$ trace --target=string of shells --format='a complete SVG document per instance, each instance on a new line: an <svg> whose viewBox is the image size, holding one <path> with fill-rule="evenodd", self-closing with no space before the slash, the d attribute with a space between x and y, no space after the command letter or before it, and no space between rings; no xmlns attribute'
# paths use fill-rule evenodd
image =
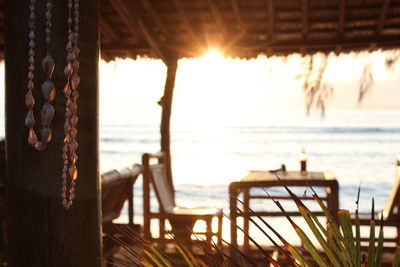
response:
<svg viewBox="0 0 400 267"><path fill-rule="evenodd" d="M75 197L75 181L78 177L78 174L76 164L78 158L76 152L78 147L78 143L76 139L78 118L77 113L77 101L79 94L77 89L80 82L80 78L78 74L79 66L78 55L79 57L79 49L78 45L79 37L79 0L68 0L69 15L68 22L69 27L68 34L68 39L66 47L67 55L66 59L67 63L63 73L67 76L67 81L63 91L66 99L66 107L64 129L65 134L62 158L63 159L62 180L62 190L61 194L63 206L68 210L71 206ZM70 176L71 182L69 191L69 195L67 198L67 177ZM74 31L72 31L72 25L74 22ZM72 10L73 14L74 19L72 19Z"/></svg>
<svg viewBox="0 0 400 267"><path fill-rule="evenodd" d="M51 131L50 124L54 114L54 108L51 104L55 97L55 86L51 80L55 65L54 61L50 53L49 48L51 41L51 11L52 7L51 0L48 0L46 4L46 25L45 32L46 38L47 54L42 61L42 68L46 75L46 79L41 86L42 94L45 100L41 110L41 141L39 141L34 130L35 122L34 114L33 110L35 105L35 101L32 92L35 86L34 83L34 73L35 53L34 49L35 45L35 21L36 17L35 12L35 6L36 0L31 0L29 5L30 13L28 27L29 25L29 50L28 83L27 87L28 91L25 97L25 104L28 109L28 113L25 121L25 125L29 130L28 139L28 143L40 151L44 150L47 144L51 139Z"/></svg>

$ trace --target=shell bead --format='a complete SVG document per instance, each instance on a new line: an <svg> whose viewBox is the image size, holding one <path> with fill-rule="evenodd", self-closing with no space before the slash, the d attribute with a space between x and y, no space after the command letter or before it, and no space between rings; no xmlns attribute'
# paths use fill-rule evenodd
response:
<svg viewBox="0 0 400 267"><path fill-rule="evenodd" d="M80 52L80 49L79 48L75 46L73 49L73 54L74 52L75 57L78 57Z"/></svg>
<svg viewBox="0 0 400 267"><path fill-rule="evenodd" d="M52 119L54 115L55 109L54 111L54 107L51 104L47 103L45 103L42 108L41 113L41 120L42 126L46 126L50 124L50 122Z"/></svg>
<svg viewBox="0 0 400 267"><path fill-rule="evenodd" d="M27 88L29 90L33 90L34 88L34 84L32 80L31 79L28 83Z"/></svg>
<svg viewBox="0 0 400 267"><path fill-rule="evenodd" d="M71 79L71 86L73 90L76 90L77 89L80 82L80 78L78 74L76 73L74 73Z"/></svg>
<svg viewBox="0 0 400 267"><path fill-rule="evenodd" d="M73 115L70 120L72 128L73 127L75 127L77 125L78 121L78 116L74 115Z"/></svg>
<svg viewBox="0 0 400 267"><path fill-rule="evenodd" d="M72 62L75 58L75 56L73 52L69 52L71 53L68 53L67 58L66 58L68 62Z"/></svg>
<svg viewBox="0 0 400 267"><path fill-rule="evenodd" d="M72 63L72 67L74 72L77 72L79 69L79 65L80 65L78 60L74 59L74 61Z"/></svg>
<svg viewBox="0 0 400 267"><path fill-rule="evenodd" d="M35 120L33 114L33 110L29 110L25 120L25 126L31 130L32 130L33 127L35 123Z"/></svg>
<svg viewBox="0 0 400 267"><path fill-rule="evenodd" d="M33 91L29 90L25 97L25 104L27 108L31 111L33 108L35 104L35 101L33 97L32 92Z"/></svg>
<svg viewBox="0 0 400 267"><path fill-rule="evenodd" d="M55 87L52 81L48 79L41 85L42 94L46 101L50 102L54 100L56 92Z"/></svg>
<svg viewBox="0 0 400 267"><path fill-rule="evenodd" d="M67 110L65 114L65 116L67 119L71 118L72 114L71 110Z"/></svg>
<svg viewBox="0 0 400 267"><path fill-rule="evenodd" d="M70 76L72 75L74 70L73 69L71 63L67 63L66 67L64 69L64 73L66 76Z"/></svg>
<svg viewBox="0 0 400 267"><path fill-rule="evenodd" d="M71 131L71 136L74 140L77 134L77 129L76 128L72 128Z"/></svg>
<svg viewBox="0 0 400 267"><path fill-rule="evenodd" d="M54 70L55 66L55 63L53 57L49 55L47 55L42 61L42 65L43 69L45 72L48 78L50 79Z"/></svg>
<svg viewBox="0 0 400 267"><path fill-rule="evenodd" d="M73 153L77 150L78 146L78 144L76 140L74 140L69 144L69 148L71 152L72 153Z"/></svg>
<svg viewBox="0 0 400 267"><path fill-rule="evenodd" d="M35 146L37 143L37 138L35 133L33 129L29 129L28 143L33 146Z"/></svg>
<svg viewBox="0 0 400 267"><path fill-rule="evenodd" d="M71 113L76 113L77 107L77 105L73 103L70 107L71 111L73 112Z"/></svg>
<svg viewBox="0 0 400 267"><path fill-rule="evenodd" d="M69 174L72 180L76 180L77 176L77 170L75 166L73 164L69 169Z"/></svg>
<svg viewBox="0 0 400 267"><path fill-rule="evenodd" d="M41 129L41 140L46 143L47 143L51 140L52 134L51 128L47 127Z"/></svg>

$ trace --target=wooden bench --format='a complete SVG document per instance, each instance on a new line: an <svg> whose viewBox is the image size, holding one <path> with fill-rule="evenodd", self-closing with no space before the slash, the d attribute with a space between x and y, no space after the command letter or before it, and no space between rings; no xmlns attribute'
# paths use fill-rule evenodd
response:
<svg viewBox="0 0 400 267"><path fill-rule="evenodd" d="M216 235L220 246L222 235L222 219L223 215L218 209L210 207L206 207L188 208L177 206L174 199L173 186L167 180L166 168L163 162L164 154L162 152L155 154L149 154L147 153L142 156L143 174L144 221L144 239L161 242L170 242L171 240L167 238L167 235L172 233L177 241L181 243L188 244L192 242L191 237L192 234L201 235L205 236L206 241L211 243L212 237ZM150 184L153 188L159 205L159 209L156 213L150 209ZM158 219L159 223L159 238L154 238L151 232L151 219ZM194 232L193 227L198 220L203 220L206 224L206 232ZM218 228L216 232L212 232L212 221L215 216L218 221ZM167 219L171 223L172 231L165 230L165 222ZM155 160L155 163L151 163L150 160Z"/></svg>
<svg viewBox="0 0 400 267"><path fill-rule="evenodd" d="M113 266L113 255L119 250L119 244L109 236L118 236L119 239L123 238L130 242L130 238L125 236L119 231L118 227L129 227L138 232L140 231L140 225L135 225L133 219L134 212L133 207L133 186L141 172L141 166L137 164L130 167L127 167L121 170L113 170L102 174L102 215L103 237L103 257L107 262L109 267ZM112 222L119 217L126 201L128 201L128 224L118 224Z"/></svg>

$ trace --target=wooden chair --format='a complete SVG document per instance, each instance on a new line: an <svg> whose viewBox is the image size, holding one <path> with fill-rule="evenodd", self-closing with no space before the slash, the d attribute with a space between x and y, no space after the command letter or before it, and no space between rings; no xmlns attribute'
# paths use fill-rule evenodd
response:
<svg viewBox="0 0 400 267"><path fill-rule="evenodd" d="M191 236L193 233L197 235L205 235L207 242L211 243L212 237L216 236L218 240L218 245L221 245L222 223L223 214L218 209L209 207L187 208L176 206L174 197L173 186L167 180L166 169L163 161L165 156L162 152L155 154L142 154L143 176L144 220L144 235L145 239L160 242L166 242L170 241L167 237L171 232L180 243L191 244ZM150 204L150 184L153 188L159 205L159 211L155 212L151 211ZM159 239L153 237L150 227L152 219L159 219ZM195 224L199 220L203 220L206 224L206 231L194 233L193 228ZM215 216L218 221L218 227L217 232L212 232L212 221ZM165 230L165 222L167 219L171 225L172 231ZM152 164L149 162L156 159L156 163Z"/></svg>
<svg viewBox="0 0 400 267"><path fill-rule="evenodd" d="M102 174L102 215L103 237L103 258L107 260L108 266L112 266L113 256L118 250L119 246L116 241L112 240L109 236L118 236L118 238L125 238L118 230L117 225L128 227L138 232L140 231L140 225L135 225L133 221L133 186L141 172L141 166L137 164L123 169L119 171L115 170ZM119 217L126 201L128 201L128 224L124 225L113 223L113 220Z"/></svg>
<svg viewBox="0 0 400 267"><path fill-rule="evenodd" d="M381 215L383 218L383 224L386 230L389 227L396 228L396 236L389 238L385 237L384 246L384 250L389 251L394 251L397 245L400 244L400 167L397 167L397 173L396 178L393 185L384 209L380 212L375 213L375 217L376 225L380 225L380 221ZM360 214L360 225L365 226L369 226L371 217L370 213ZM361 240L365 242L369 240L367 237L362 237Z"/></svg>

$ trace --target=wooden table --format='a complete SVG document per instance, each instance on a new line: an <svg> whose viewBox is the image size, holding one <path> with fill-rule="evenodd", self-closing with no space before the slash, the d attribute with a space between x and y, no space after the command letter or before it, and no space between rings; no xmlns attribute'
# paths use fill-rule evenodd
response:
<svg viewBox="0 0 400 267"><path fill-rule="evenodd" d="M249 216L283 216L282 212L274 211L258 211L249 215L250 199L271 199L266 193L257 195L251 195L251 189L256 188L266 188L287 186L304 187L312 186L314 188L321 187L325 188L326 196L320 196L327 204L328 209L336 215L339 206L338 199L338 192L339 186L337 181L331 172L307 172L293 171L281 172L260 171L252 170L245 177L238 181L232 182L229 186L230 202L231 232L231 257L236 258L237 254L235 247L237 247L237 219L239 216L243 217L243 230L248 233L249 231ZM237 199L242 192L243 194L243 215L237 213ZM245 251L249 249L249 240L245 235L243 247ZM300 212L287 212L291 216L301 216ZM311 200L312 196L299 196L300 199L304 199ZM275 199L291 199L290 197L284 196L279 196ZM313 213L318 216L324 216L322 211ZM282 180L277 180L277 176Z"/></svg>

